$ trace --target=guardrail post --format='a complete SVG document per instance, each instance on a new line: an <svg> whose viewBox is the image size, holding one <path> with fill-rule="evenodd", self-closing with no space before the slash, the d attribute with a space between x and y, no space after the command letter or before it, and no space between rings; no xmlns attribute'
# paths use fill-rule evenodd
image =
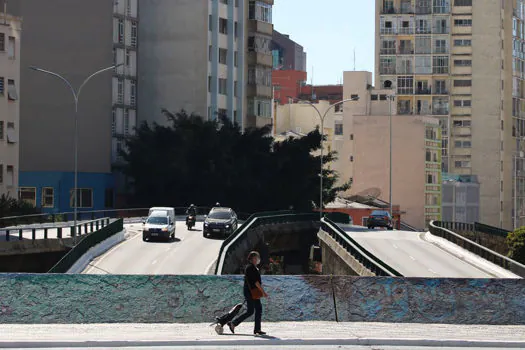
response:
<svg viewBox="0 0 525 350"><path fill-rule="evenodd" d="M48 228L44 228L44 239L48 239Z"/></svg>
<svg viewBox="0 0 525 350"><path fill-rule="evenodd" d="M36 239L36 230L34 227L32 230L32 240L35 241Z"/></svg>
<svg viewBox="0 0 525 350"><path fill-rule="evenodd" d="M88 232L88 223L85 223L84 226L84 234L87 234Z"/></svg>
<svg viewBox="0 0 525 350"><path fill-rule="evenodd" d="M106 220L106 226L110 224L110 220L108 217Z"/></svg>
<svg viewBox="0 0 525 350"><path fill-rule="evenodd" d="M101 221L97 220L96 220L95 224L97 232L99 229L99 222Z"/></svg>
<svg viewBox="0 0 525 350"><path fill-rule="evenodd" d="M61 239L62 237L62 229L63 228L59 227L57 229L57 238Z"/></svg>
<svg viewBox="0 0 525 350"><path fill-rule="evenodd" d="M94 223L92 220L90 223L90 232L93 232L94 224Z"/></svg>
<svg viewBox="0 0 525 350"><path fill-rule="evenodd" d="M20 229L19 232L19 239L20 241L23 240L23 229Z"/></svg>
<svg viewBox="0 0 525 350"><path fill-rule="evenodd" d="M5 239L6 241L10 241L10 230L6 230L6 235Z"/></svg>

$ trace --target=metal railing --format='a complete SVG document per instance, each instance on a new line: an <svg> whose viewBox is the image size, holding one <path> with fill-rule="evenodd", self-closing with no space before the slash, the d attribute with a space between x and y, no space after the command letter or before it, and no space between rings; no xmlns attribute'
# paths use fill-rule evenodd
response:
<svg viewBox="0 0 525 350"><path fill-rule="evenodd" d="M401 276L403 275L375 256L354 240L350 235L329 219L325 217L321 221L321 228L340 244L351 255L366 268L377 276Z"/></svg>
<svg viewBox="0 0 525 350"><path fill-rule="evenodd" d="M118 219L97 231L87 236L83 237L79 243L74 247L54 266L50 269L49 273L65 273L91 248L102 242L108 238L122 231L123 229L123 219Z"/></svg>
<svg viewBox="0 0 525 350"><path fill-rule="evenodd" d="M441 222L431 221L429 226L429 231L434 235L445 239L479 256L499 266L508 270L521 277L525 278L525 265L522 264L487 248L452 231L443 227L437 226ZM459 227L467 227L472 224L455 223L459 229Z"/></svg>
<svg viewBox="0 0 525 350"><path fill-rule="evenodd" d="M99 218L101 219L89 220L91 221L78 222L76 226L71 222L65 224L53 225L49 225L42 227L31 226L7 228L0 230L0 231L5 237L5 241L11 241L11 233L20 241L25 239L33 241L39 239L60 239L68 237L72 238L76 236L86 235L99 230L110 224L110 218Z"/></svg>
<svg viewBox="0 0 525 350"><path fill-rule="evenodd" d="M455 231L479 232L491 235L502 237L506 237L511 231L484 224L477 222L472 223L454 222L439 221L435 221L434 224L439 227Z"/></svg>

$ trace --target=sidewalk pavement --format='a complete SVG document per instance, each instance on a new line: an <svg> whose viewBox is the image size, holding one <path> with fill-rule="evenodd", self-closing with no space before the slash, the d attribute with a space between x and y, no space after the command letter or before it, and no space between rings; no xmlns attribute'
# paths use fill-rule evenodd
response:
<svg viewBox="0 0 525 350"><path fill-rule="evenodd" d="M267 346L305 346L330 347L335 345L354 346L460 347L489 348L525 348L525 326L446 325L413 324L357 323L313 322L263 323L263 330L268 331L268 336L256 337L252 336L253 322L246 322L238 327L234 336L226 328L223 335L217 335L212 327L207 324L97 324L75 325L0 325L0 348L28 348L43 347L52 348L105 347L109 348L128 347L149 347L190 346L210 347Z"/></svg>

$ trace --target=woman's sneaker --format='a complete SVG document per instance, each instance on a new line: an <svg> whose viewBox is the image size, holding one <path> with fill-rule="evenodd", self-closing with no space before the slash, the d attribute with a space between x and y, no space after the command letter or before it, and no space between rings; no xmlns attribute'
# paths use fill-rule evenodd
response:
<svg viewBox="0 0 525 350"><path fill-rule="evenodd" d="M266 332L260 331L254 331L254 335L266 335Z"/></svg>

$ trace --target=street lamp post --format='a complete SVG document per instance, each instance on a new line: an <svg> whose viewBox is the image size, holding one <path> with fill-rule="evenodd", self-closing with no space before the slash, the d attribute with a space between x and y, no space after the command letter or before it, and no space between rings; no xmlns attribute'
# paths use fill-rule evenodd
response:
<svg viewBox="0 0 525 350"><path fill-rule="evenodd" d="M389 206L390 214L393 220L393 214L392 191L392 167L393 163L392 158L392 149L393 151L392 142L392 134L393 136L392 127L392 102L393 102L395 98L395 94L390 94L392 95L386 95L389 100Z"/></svg>
<svg viewBox="0 0 525 350"><path fill-rule="evenodd" d="M315 104L308 100L303 100L295 98L291 98L294 100L297 100L298 102L307 104L314 108L318 115L321 123L320 128L321 133L320 168L320 202L319 206L320 212L320 220L323 216L323 176L324 144L324 122L325 118L330 110L336 106L343 104L346 102L355 101L359 100L359 97L354 97L356 98L345 99L341 101L331 104L326 110L323 115L319 110L315 105Z"/></svg>
<svg viewBox="0 0 525 350"><path fill-rule="evenodd" d="M77 199L78 193L78 105L79 97L83 88L90 79L99 74L113 69L123 64L115 65L97 71L87 77L82 83L76 91L71 83L66 78L59 74L54 72L39 68L31 65L29 68L35 71L47 74L55 77L63 81L68 86L72 93L75 105L74 122L75 123L74 130L74 194L73 198L74 202L74 228L72 234L75 245L77 233L77 219L78 203Z"/></svg>

